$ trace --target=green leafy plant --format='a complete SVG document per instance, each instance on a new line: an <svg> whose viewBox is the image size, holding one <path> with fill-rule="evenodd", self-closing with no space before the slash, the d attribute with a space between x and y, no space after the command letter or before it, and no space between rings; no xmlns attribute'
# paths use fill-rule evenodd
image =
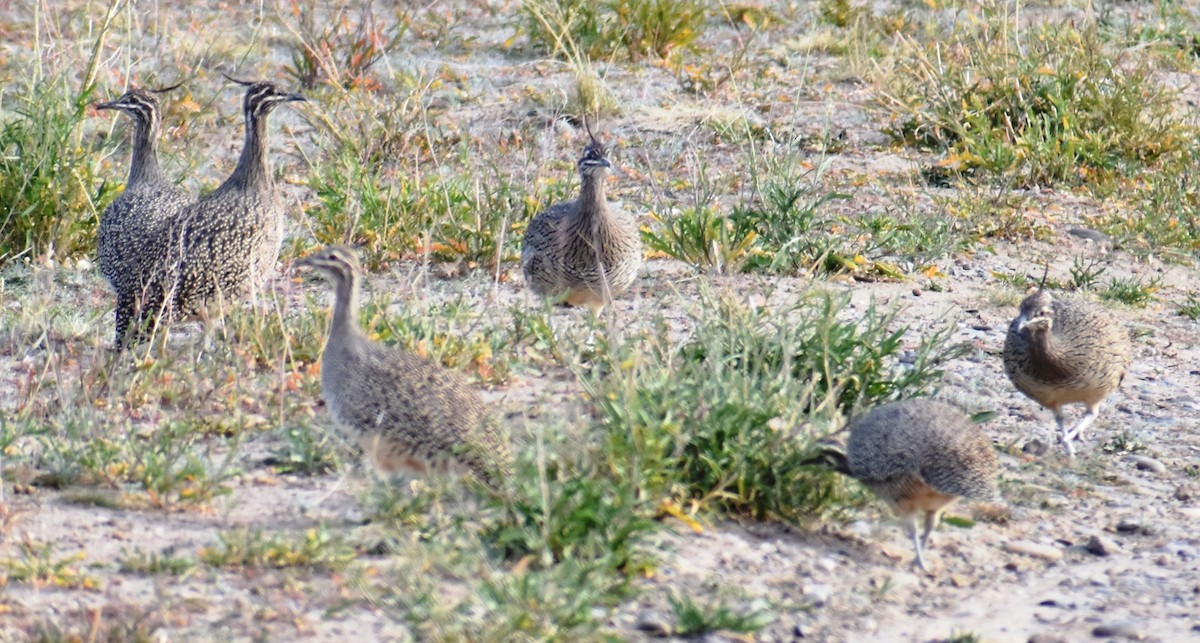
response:
<svg viewBox="0 0 1200 643"><path fill-rule="evenodd" d="M676 617L675 635L683 637L695 637L710 633L725 631L745 634L756 632L770 622L771 616L763 612L753 611L746 613L739 613L731 609L723 602L706 605L698 604L685 594L672 594L667 598Z"/></svg>
<svg viewBox="0 0 1200 643"><path fill-rule="evenodd" d="M1191 135L1173 115L1171 93L1151 78L1154 63L1145 57L1117 60L1094 23L1081 26L1044 23L1021 29L1015 28L1012 15L998 3L985 3L972 20L957 21L933 43L915 39L903 39L896 66L884 81L886 103L893 114L893 124L886 130L896 141L945 152L942 164L966 173L1003 176L1018 186L1049 185L1109 185L1114 179L1174 161Z"/></svg>
<svg viewBox="0 0 1200 643"><path fill-rule="evenodd" d="M665 58L673 52L689 47L700 34L707 15L706 4L695 0L674 1L666 0L604 0L598 3L579 0L533 0L522 5L526 33L535 47L565 58L585 57L589 59L611 58L619 53L636 60L649 56Z"/></svg>

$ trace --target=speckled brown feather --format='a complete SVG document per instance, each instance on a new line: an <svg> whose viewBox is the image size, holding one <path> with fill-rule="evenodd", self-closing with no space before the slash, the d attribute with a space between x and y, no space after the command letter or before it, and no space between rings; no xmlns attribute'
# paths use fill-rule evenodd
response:
<svg viewBox="0 0 1200 643"><path fill-rule="evenodd" d="M147 261L148 282L139 314L141 320L153 322L206 312L215 305L233 303L247 293L254 293L272 273L282 238L283 206L273 181L268 162L268 116L280 103L305 100L302 96L286 93L271 82L249 84L243 100L246 139L237 167L217 189L181 210L170 225L161 230L152 244L153 254Z"/></svg>
<svg viewBox="0 0 1200 643"><path fill-rule="evenodd" d="M940 494L988 501L995 496L997 461L992 445L980 429L961 410L944 403L922 398L890 403L879 407L852 423L846 453L850 473L891 504L902 500L905 490L924 484Z"/></svg>
<svg viewBox="0 0 1200 643"><path fill-rule="evenodd" d="M1053 297L1049 291L1039 290L1024 300L1007 333L1003 355L1005 370L1013 384L1023 393L1040 404L1050 408L1072 403L1095 404L1118 388L1132 360L1132 346L1128 332L1111 314L1094 304L1079 298ZM1020 329L1021 321L1033 318L1046 311L1052 322L1049 329L1039 327Z"/></svg>
<svg viewBox="0 0 1200 643"><path fill-rule="evenodd" d="M102 212L98 233L98 261L101 272L118 296L115 311L115 344L121 347L129 326L137 317L143 294L153 273L153 259L157 252L156 240L175 223L179 213L192 201L192 197L166 178L160 168L157 157L157 141L161 125L161 114L158 101L150 91L163 92L174 88L159 90L132 89L116 100L96 105L97 109L115 109L130 116L133 123L132 150L128 179L124 191Z"/></svg>
<svg viewBox="0 0 1200 643"><path fill-rule="evenodd" d="M322 357L322 393L329 409L348 441L360 445L384 473L467 470L496 489L512 472L508 443L488 408L463 375L434 364L411 353L367 340L357 325L358 294L361 271L354 251L341 246L323 249L296 264L316 268L332 282L335 292L334 318Z"/></svg>
<svg viewBox="0 0 1200 643"><path fill-rule="evenodd" d="M636 278L642 259L640 236L636 221L623 212L612 211L605 197L604 181L609 165L604 147L593 138L578 161L582 183L580 196L574 200L553 205L538 215L530 222L523 239L521 264L527 286L540 296L571 305L584 305L597 310L629 289Z"/></svg>
<svg viewBox="0 0 1200 643"><path fill-rule="evenodd" d="M991 500L996 497L997 458L991 443L981 430L960 410L945 403L924 399L913 399L889 403L879 407L852 423L844 457L843 471L857 479L888 503L905 522L916 551L916 564L925 569L923 551L942 511L959 498ZM924 534L917 536L916 515L922 511L926 513Z"/></svg>

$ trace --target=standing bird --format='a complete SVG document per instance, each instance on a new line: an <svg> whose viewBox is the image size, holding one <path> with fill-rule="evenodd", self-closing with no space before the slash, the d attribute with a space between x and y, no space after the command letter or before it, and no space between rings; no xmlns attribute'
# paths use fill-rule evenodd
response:
<svg viewBox="0 0 1200 643"><path fill-rule="evenodd" d="M507 441L502 436L494 416L460 373L436 365L407 351L370 341L359 328L358 316L361 270L354 250L333 245L296 262L297 267L312 267L332 283L335 295L333 319L321 358L322 396L346 439L362 448L382 472L419 474L469 471L493 488L501 488L504 478L511 477L512 467Z"/></svg>
<svg viewBox="0 0 1200 643"><path fill-rule="evenodd" d="M302 95L285 92L269 81L250 83L229 79L248 88L242 101L246 130L244 147L234 171L217 189L187 206L161 234L149 251L155 253L148 261L148 282L139 316L139 327L149 319L157 326L160 319L193 314L206 315L211 305L234 300L247 291L253 296L273 271L282 239L283 205L274 183L268 161L268 115L283 103L306 100Z"/></svg>
<svg viewBox="0 0 1200 643"><path fill-rule="evenodd" d="M531 221L524 235L521 263L526 283L538 295L568 306L586 306L597 313L608 303L625 292L636 278L642 259L640 235L636 221L625 213L612 211L605 197L605 178L611 166L606 157L606 148L594 137L588 125L589 141L578 164L581 181L580 196L574 200L555 204L539 214Z"/></svg>
<svg viewBox="0 0 1200 643"><path fill-rule="evenodd" d="M926 570L923 553L943 511L960 497L978 500L992 500L997 496L997 459L991 443L981 430L961 410L944 403L926 399L909 399L882 405L851 424L849 440L844 452L826 447L813 462L824 462L840 473L857 479L886 502L905 523L907 532L914 544L916 565ZM917 513L925 511L924 531L918 536Z"/></svg>
<svg viewBox="0 0 1200 643"><path fill-rule="evenodd" d="M1094 421L1102 401L1120 385L1132 360L1132 346L1129 332L1110 314L1085 300L1076 298L1056 298L1042 287L1021 302L1018 316L1012 321L1006 336L1003 358L1006 373L1017 389L1053 413L1068 456L1074 457L1073 441ZM1062 407L1072 403L1084 404L1087 410L1072 429L1067 428Z"/></svg>
<svg viewBox="0 0 1200 643"><path fill-rule="evenodd" d="M154 242L164 230L174 224L180 211L192 201L192 197L165 176L159 166L157 155L157 141L160 132L161 118L159 103L153 94L167 93L180 85L155 90L131 89L116 100L94 105L98 110L117 110L129 116L133 121L132 150L128 179L124 190L102 213L98 233L98 250L100 271L118 296L115 311L115 345L123 347L128 326L137 318L150 271L148 263L157 252Z"/></svg>

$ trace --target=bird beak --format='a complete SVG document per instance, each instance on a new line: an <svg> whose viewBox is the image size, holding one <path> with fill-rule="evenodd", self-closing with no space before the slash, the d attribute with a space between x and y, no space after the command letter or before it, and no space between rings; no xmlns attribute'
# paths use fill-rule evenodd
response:
<svg viewBox="0 0 1200 643"><path fill-rule="evenodd" d="M307 102L307 98L302 95L298 93L292 93L284 96L283 98L283 102Z"/></svg>
<svg viewBox="0 0 1200 643"><path fill-rule="evenodd" d="M315 256L310 255L296 260L293 264L293 268L312 268L315 264Z"/></svg>
<svg viewBox="0 0 1200 643"><path fill-rule="evenodd" d="M108 102L103 102L94 104L94 108L98 110L117 109L119 108L119 101L112 101Z"/></svg>

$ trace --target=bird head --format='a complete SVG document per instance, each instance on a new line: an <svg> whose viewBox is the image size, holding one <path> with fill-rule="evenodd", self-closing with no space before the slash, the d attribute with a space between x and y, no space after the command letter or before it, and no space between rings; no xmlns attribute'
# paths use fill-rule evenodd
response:
<svg viewBox="0 0 1200 643"><path fill-rule="evenodd" d="M601 175L612 166L606 157L607 151L603 143L597 139L590 128L590 124L585 115L584 120L585 127L589 136L589 143L585 146L583 154L579 161L579 170L582 176Z"/></svg>
<svg viewBox="0 0 1200 643"><path fill-rule="evenodd" d="M275 84L269 81L263 81L253 82L236 79L226 74L223 74L227 80L247 88L244 99L243 108L247 117L254 116L264 116L272 111L278 106L287 102L308 101L303 95L285 91Z"/></svg>
<svg viewBox="0 0 1200 643"><path fill-rule="evenodd" d="M1049 332L1052 328L1054 316L1054 300L1050 292L1043 288L1039 288L1023 300L1020 305L1018 317L1014 321L1018 331L1039 332Z"/></svg>
<svg viewBox="0 0 1200 643"><path fill-rule="evenodd" d="M158 122L159 102L154 95L168 92L180 87L182 82L172 86L156 89L131 88L120 97L112 101L98 103L93 106L99 110L117 110L129 115L145 124L152 124Z"/></svg>
<svg viewBox="0 0 1200 643"><path fill-rule="evenodd" d="M351 282L361 270L357 254L354 249L347 246L328 246L313 254L297 260L294 265L298 268L311 268L332 282L336 283L340 281Z"/></svg>

